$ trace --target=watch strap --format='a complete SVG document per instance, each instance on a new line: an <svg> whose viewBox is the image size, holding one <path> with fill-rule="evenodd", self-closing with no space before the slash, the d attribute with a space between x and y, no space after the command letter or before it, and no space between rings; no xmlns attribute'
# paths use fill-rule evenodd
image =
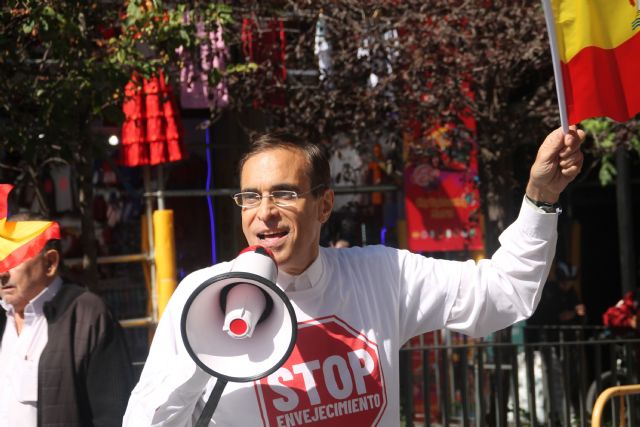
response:
<svg viewBox="0 0 640 427"><path fill-rule="evenodd" d="M525 194L525 199L529 202L542 212L547 213L561 213L562 209L559 203L548 203L543 201L539 201L531 198Z"/></svg>

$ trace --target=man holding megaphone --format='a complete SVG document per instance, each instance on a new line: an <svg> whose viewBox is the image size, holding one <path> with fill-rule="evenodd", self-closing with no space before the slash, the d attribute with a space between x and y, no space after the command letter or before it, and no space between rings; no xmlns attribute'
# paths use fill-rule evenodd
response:
<svg viewBox="0 0 640 427"><path fill-rule="evenodd" d="M433 259L401 250L379 246L336 249L319 247L321 225L330 217L334 201L328 161L317 146L285 133L264 134L255 140L240 163L241 192L233 196L241 210L243 230L249 244L266 248L276 261L275 286L265 273L244 275L241 271L255 269L253 260L240 269L236 263L223 263L194 272L184 279L174 294L160 322L138 385L132 394L123 424L134 427L147 425L192 426L206 407L210 396L218 394L219 404L211 417L205 412L205 424L224 426L296 426L310 424L321 426L399 426L399 349L409 338L429 331L446 328L473 336L484 336L530 316L537 306L555 251L559 195L581 170L583 159L580 147L585 134L572 127L568 135L557 129L544 140L533 165L519 217L500 237L501 248L488 260L460 262ZM220 300L230 300L225 289L241 280L258 289L254 311L264 313L262 297L274 304L265 321L250 324L253 329L251 337L232 337L223 330L228 308L221 314ZM235 330L244 332L244 319ZM223 391L219 384L231 380Z"/></svg>

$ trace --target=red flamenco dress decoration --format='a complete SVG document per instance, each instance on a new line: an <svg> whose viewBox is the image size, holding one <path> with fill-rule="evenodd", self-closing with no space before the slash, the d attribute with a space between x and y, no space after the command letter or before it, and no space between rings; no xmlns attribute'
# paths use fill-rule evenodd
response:
<svg viewBox="0 0 640 427"><path fill-rule="evenodd" d="M156 165L180 160L184 158L183 140L183 131L180 123L179 112L171 88L161 70L157 75L147 79L135 74L125 88L125 98L123 104L123 110L125 117L122 129L121 164L127 166Z"/></svg>

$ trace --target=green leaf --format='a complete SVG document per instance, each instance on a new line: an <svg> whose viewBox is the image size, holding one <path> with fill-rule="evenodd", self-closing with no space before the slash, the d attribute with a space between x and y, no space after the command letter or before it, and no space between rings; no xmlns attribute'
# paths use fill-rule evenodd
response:
<svg viewBox="0 0 640 427"><path fill-rule="evenodd" d="M254 62L248 62L250 63L238 64L233 64L229 65L226 69L226 74L241 74L248 73L256 71L260 67Z"/></svg>
<svg viewBox="0 0 640 427"><path fill-rule="evenodd" d="M180 29L179 34L181 39L186 42L187 41L189 40L189 36L188 32L184 29Z"/></svg>
<svg viewBox="0 0 640 427"><path fill-rule="evenodd" d="M614 122L607 118L596 118L592 119L584 120L581 124L587 133L591 135L594 138L595 144L598 148L609 151L615 147L615 143Z"/></svg>
<svg viewBox="0 0 640 427"><path fill-rule="evenodd" d="M211 85L217 85L222 79L222 75L218 69L214 68L209 72L208 77L208 79Z"/></svg>
<svg viewBox="0 0 640 427"><path fill-rule="evenodd" d="M611 156L604 156L602 160L601 166L599 172L599 179L602 186L606 186L614 182L614 178L617 174L617 170L613 164Z"/></svg>
<svg viewBox="0 0 640 427"><path fill-rule="evenodd" d="M614 147L615 143L615 135L612 133L608 133L601 139L599 143L600 147L606 149L610 149Z"/></svg>
<svg viewBox="0 0 640 427"><path fill-rule="evenodd" d="M54 9L50 6L45 6L42 11L42 13L44 16L51 17L55 17L56 15L56 13Z"/></svg>
<svg viewBox="0 0 640 427"><path fill-rule="evenodd" d="M139 1L135 0L130 0L127 6L127 23L130 25L143 16L143 12Z"/></svg>
<svg viewBox="0 0 640 427"><path fill-rule="evenodd" d="M22 29L25 34L30 34L35 26L35 22L31 21L30 22L23 24Z"/></svg>

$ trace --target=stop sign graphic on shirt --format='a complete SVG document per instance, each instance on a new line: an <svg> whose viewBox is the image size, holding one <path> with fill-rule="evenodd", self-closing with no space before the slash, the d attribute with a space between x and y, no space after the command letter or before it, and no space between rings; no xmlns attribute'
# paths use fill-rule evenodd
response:
<svg viewBox="0 0 640 427"><path fill-rule="evenodd" d="M295 348L286 363L274 373L254 383L264 425L270 427L289 427L307 425L327 427L340 426L361 427L377 425L386 407L386 392L377 345L337 317L332 316L300 323Z"/></svg>

